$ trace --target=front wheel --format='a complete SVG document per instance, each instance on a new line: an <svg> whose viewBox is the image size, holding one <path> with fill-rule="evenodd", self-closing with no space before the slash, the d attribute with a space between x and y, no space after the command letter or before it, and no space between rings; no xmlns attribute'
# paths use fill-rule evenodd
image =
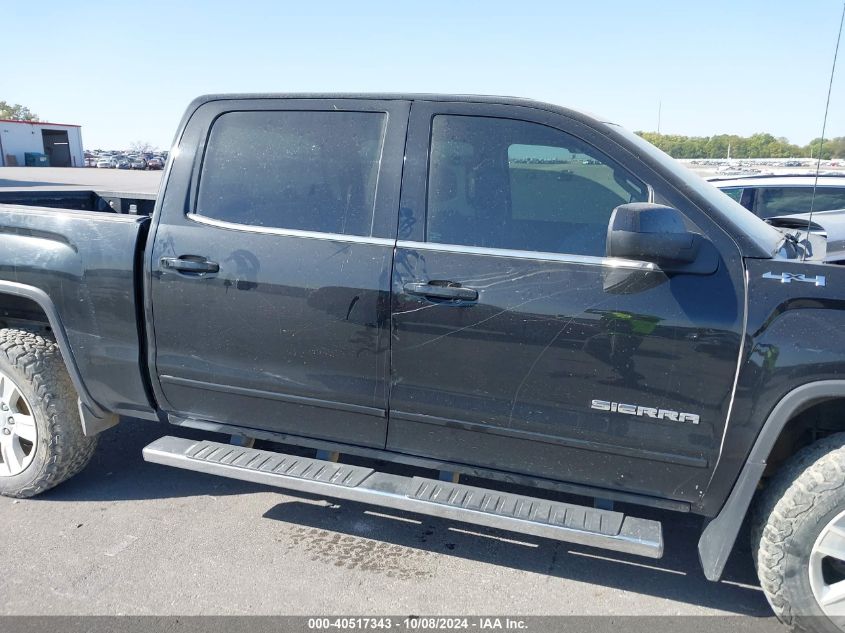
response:
<svg viewBox="0 0 845 633"><path fill-rule="evenodd" d="M27 329L0 329L0 494L15 497L31 497L57 485L81 471L91 459L96 445L96 437L86 437L83 433L79 417L76 394L55 341L46 336Z"/></svg>
<svg viewBox="0 0 845 633"><path fill-rule="evenodd" d="M798 630L832 632L845 630L845 433L837 433L806 447L791 458L772 479L758 501L752 527L752 548L761 585L770 604L780 620Z"/></svg>

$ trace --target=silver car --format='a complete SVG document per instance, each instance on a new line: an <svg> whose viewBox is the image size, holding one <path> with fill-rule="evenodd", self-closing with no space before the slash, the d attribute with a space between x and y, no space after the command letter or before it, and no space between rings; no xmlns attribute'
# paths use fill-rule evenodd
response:
<svg viewBox="0 0 845 633"><path fill-rule="evenodd" d="M754 213L774 226L787 230L807 230L826 239L826 251L824 262L845 264L845 175L819 175L814 195L813 189L817 179L814 175L776 176L778 175L741 177L726 179L716 178L708 179L712 184ZM813 208L812 219L809 213L811 203Z"/></svg>
<svg viewBox="0 0 845 633"><path fill-rule="evenodd" d="M773 175L726 178L712 178L708 181L761 218L766 219L792 214L808 212L813 199L813 211L824 211L845 208L845 174L841 175L819 175L814 200L813 189L816 179L814 175L803 175L785 176Z"/></svg>
<svg viewBox="0 0 845 633"><path fill-rule="evenodd" d="M828 263L845 264L845 208L841 209L814 212L811 218L809 213L780 216L768 219L767 222L778 228L790 231L797 230L804 232L809 229L810 233L823 237L826 243L826 252L823 260Z"/></svg>

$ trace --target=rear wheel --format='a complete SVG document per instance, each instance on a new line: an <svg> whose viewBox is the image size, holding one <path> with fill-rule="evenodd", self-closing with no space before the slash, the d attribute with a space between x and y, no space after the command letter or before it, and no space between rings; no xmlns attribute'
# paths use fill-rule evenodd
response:
<svg viewBox="0 0 845 633"><path fill-rule="evenodd" d="M31 497L59 484L82 470L90 460L96 446L96 438L84 436L79 418L76 393L68 375L55 341L43 334L21 329L0 329L0 494L16 497Z"/></svg>
<svg viewBox="0 0 845 633"><path fill-rule="evenodd" d="M752 543L759 579L768 600L779 619L799 630L810 631L845 631L845 432L827 437L803 449L781 468L758 500L752 528Z"/></svg>
<svg viewBox="0 0 845 633"><path fill-rule="evenodd" d="M37 428L31 406L15 382L4 372L0 370L0 476L9 477L19 475L30 465L35 455L38 438Z"/></svg>

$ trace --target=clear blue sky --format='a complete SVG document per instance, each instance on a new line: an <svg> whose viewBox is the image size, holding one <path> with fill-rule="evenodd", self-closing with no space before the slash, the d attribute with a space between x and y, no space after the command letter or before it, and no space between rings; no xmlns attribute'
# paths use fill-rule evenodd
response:
<svg viewBox="0 0 845 633"><path fill-rule="evenodd" d="M802 144L819 135L842 0L579 1L468 1L384 2L317 0L312 2L137 0L126 2L51 1L2 3L0 99L27 105L44 119L81 124L87 148L119 148L139 139L167 148L184 107L199 93L241 91L396 91L504 94L535 98L598 113L631 129L656 130L658 103L662 101L662 132L696 135L766 131ZM845 54L841 51L834 86L827 136L845 136Z"/></svg>

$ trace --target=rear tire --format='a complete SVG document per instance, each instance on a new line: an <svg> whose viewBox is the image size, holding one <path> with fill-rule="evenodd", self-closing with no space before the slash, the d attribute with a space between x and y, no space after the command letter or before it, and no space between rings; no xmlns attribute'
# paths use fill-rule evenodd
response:
<svg viewBox="0 0 845 633"><path fill-rule="evenodd" d="M788 461L772 479L757 501L752 524L752 549L761 586L778 619L799 631L832 632L845 630L845 433L838 433L823 439L801 450ZM842 533L840 553L839 529ZM836 599L841 590L841 599Z"/></svg>
<svg viewBox="0 0 845 633"><path fill-rule="evenodd" d="M97 438L84 436L78 412L77 395L66 369L56 342L47 335L27 329L0 329L0 374L6 377L8 395L10 382L16 404L0 402L0 413L11 414L16 408L27 413L34 420L35 432L34 441L17 445L19 456L23 455L25 459L10 458L6 463L5 475L0 477L0 494L13 497L32 497L61 483L78 473L88 464L96 448ZM16 429L7 422L13 422L4 416L0 423L7 442ZM14 461L17 468L9 468Z"/></svg>

